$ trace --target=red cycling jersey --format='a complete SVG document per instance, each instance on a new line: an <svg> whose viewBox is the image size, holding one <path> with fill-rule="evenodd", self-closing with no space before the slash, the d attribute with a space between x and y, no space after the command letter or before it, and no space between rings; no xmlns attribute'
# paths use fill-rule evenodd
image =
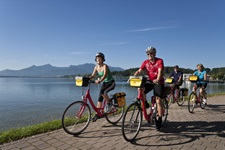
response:
<svg viewBox="0 0 225 150"><path fill-rule="evenodd" d="M154 63L150 62L150 60L145 60L142 64L140 68L140 69L145 70L146 70L146 72L150 80L153 81L155 79L157 79L158 71L159 68L163 68L161 69L164 70L164 64L162 59L161 58L157 58L156 56L155 61ZM164 80L162 76L159 82L160 84L164 84Z"/></svg>

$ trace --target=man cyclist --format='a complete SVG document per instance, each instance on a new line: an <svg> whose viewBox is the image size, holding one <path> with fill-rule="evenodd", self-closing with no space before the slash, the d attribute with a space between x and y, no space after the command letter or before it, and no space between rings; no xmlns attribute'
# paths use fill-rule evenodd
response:
<svg viewBox="0 0 225 150"><path fill-rule="evenodd" d="M146 104L146 108L150 107L149 106L146 99L146 94L152 90L154 90L154 96L156 96L156 100L158 111L159 118L156 121L156 128L159 129L161 128L162 120L162 113L163 107L161 99L163 98L164 79L163 76L164 68L164 64L163 59L159 58L156 57L156 49L153 47L147 47L146 52L148 59L143 62L141 66L134 74L134 76L138 76L137 75L142 73L145 69L147 75L148 75L149 80L155 84L149 84L148 82L146 83L144 88L143 89L143 98Z"/></svg>
<svg viewBox="0 0 225 150"><path fill-rule="evenodd" d="M204 66L201 64L197 64L197 70L192 74L198 76L198 82L196 83L197 87L196 89L194 85L193 87L193 91L196 92L197 88L200 88L200 94L203 98L203 103L206 104L207 104L206 97L204 90L207 86L207 74L205 70L204 71Z"/></svg>
<svg viewBox="0 0 225 150"><path fill-rule="evenodd" d="M174 66L174 70L169 76L169 78L173 78L173 81L172 86L174 90L177 89L178 89L178 96L177 94L178 98L180 96L179 93L180 95L179 88L180 90L179 86L181 86L183 82L183 72L179 70L179 66L177 65Z"/></svg>
<svg viewBox="0 0 225 150"><path fill-rule="evenodd" d="M93 79L97 73L100 78L101 79L95 80L95 82L96 84L103 83L100 90L98 101L97 108L101 108L102 106L103 99L105 99L107 102L104 112L107 113L111 111L111 107L112 105L108 96L107 93L115 88L115 81L107 64L104 63L105 59L105 57L103 53L100 52L96 54L95 59L95 60L97 64L94 69L92 75L88 78ZM96 113L95 115L92 119L93 122L97 120L99 117Z"/></svg>

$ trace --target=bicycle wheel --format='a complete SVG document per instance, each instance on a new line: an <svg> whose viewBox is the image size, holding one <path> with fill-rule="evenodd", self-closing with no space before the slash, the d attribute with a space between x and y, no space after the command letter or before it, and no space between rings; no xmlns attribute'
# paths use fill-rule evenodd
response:
<svg viewBox="0 0 225 150"><path fill-rule="evenodd" d="M177 104L180 106L182 106L185 100L185 96L184 96L182 91L180 89L179 93L180 92L179 94L180 96L181 97L177 98Z"/></svg>
<svg viewBox="0 0 225 150"><path fill-rule="evenodd" d="M166 98L164 98L163 100L162 98L163 108L162 121L162 126L166 123L167 119L169 106L168 107L168 102Z"/></svg>
<svg viewBox="0 0 225 150"><path fill-rule="evenodd" d="M84 131L87 127L89 125L91 116L91 112L90 108L88 104L82 101L78 101L71 103L65 110L62 117L62 126L63 128L68 134L77 135Z"/></svg>
<svg viewBox="0 0 225 150"><path fill-rule="evenodd" d="M173 103L174 102L174 98L172 94L171 94L167 96L169 97L167 99L168 103L168 106L170 106L172 102Z"/></svg>
<svg viewBox="0 0 225 150"><path fill-rule="evenodd" d="M138 134L140 130L142 122L142 111L139 104L136 102L128 106L128 108L126 110L122 119L122 133L125 140L130 142L134 140Z"/></svg>
<svg viewBox="0 0 225 150"><path fill-rule="evenodd" d="M117 108L113 106L112 109L112 111L106 115L106 120L110 123L114 125L118 123L121 119L124 113L124 107L120 108Z"/></svg>
<svg viewBox="0 0 225 150"><path fill-rule="evenodd" d="M196 103L197 98L196 100L197 96L196 93L192 92L189 97L188 104L188 109L190 113L193 113Z"/></svg>

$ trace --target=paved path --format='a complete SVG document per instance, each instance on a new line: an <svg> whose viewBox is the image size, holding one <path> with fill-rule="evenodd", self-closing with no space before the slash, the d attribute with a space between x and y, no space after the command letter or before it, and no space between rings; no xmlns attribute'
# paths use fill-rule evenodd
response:
<svg viewBox="0 0 225 150"><path fill-rule="evenodd" d="M141 150L154 149L173 150L171 149L190 150L194 149L201 150L225 150L225 96L218 96L216 97L208 98L208 106L204 110L199 107L195 109L195 114L190 114L187 109L187 102L185 102L184 106L180 107L176 104L172 104L169 111L168 121L165 126L159 131L156 130L145 121L143 122L143 126L136 139L133 143L127 142L124 140L121 132L121 126L119 122L118 126L113 126L107 122L104 118L98 120L94 123L90 123L89 127L84 132L78 136L74 137L64 132L62 129L47 133L38 135L13 142L2 145L0 145L0 150L30 150L34 149L45 150L59 150L63 149L78 150L117 150L121 149L126 150L134 150L136 149Z"/></svg>

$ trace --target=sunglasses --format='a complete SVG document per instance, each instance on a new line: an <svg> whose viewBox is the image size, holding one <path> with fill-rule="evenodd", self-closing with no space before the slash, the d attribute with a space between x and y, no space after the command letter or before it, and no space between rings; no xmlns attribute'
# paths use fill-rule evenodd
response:
<svg viewBox="0 0 225 150"><path fill-rule="evenodd" d="M147 53L147 55L152 55L156 53L154 53Z"/></svg>

